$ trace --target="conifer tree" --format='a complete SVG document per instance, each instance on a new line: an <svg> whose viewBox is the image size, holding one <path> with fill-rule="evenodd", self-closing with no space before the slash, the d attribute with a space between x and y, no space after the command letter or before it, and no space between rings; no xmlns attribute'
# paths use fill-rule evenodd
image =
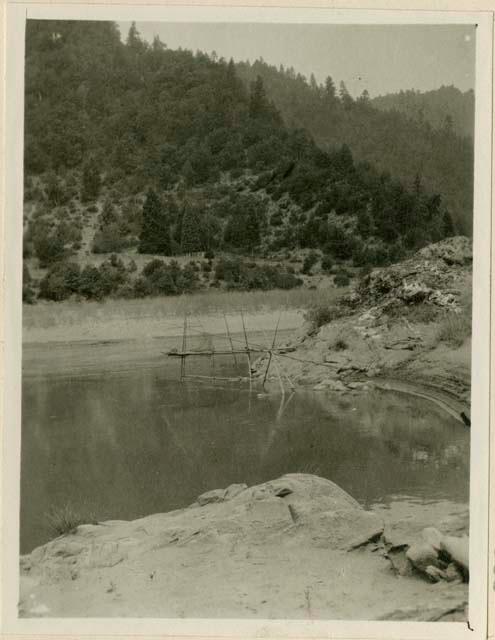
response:
<svg viewBox="0 0 495 640"><path fill-rule="evenodd" d="M336 96L336 90L335 85L332 78L329 75L326 79L325 84L325 94L327 98L331 101L334 101Z"/></svg>
<svg viewBox="0 0 495 640"><path fill-rule="evenodd" d="M254 119L263 116L266 112L269 106L262 78L258 75L255 81L251 83L251 91L249 103L249 116Z"/></svg>
<svg viewBox="0 0 495 640"><path fill-rule="evenodd" d="M187 254L197 252L203 250L203 241L201 231L201 221L198 209L194 206L186 206L182 218L181 241L181 246L182 252Z"/></svg>
<svg viewBox="0 0 495 640"><path fill-rule="evenodd" d="M354 101L352 97L349 93L345 84L344 81L340 81L339 96L342 104L345 110L351 110Z"/></svg>
<svg viewBox="0 0 495 640"><path fill-rule="evenodd" d="M81 197L82 201L87 201L97 199L101 185L101 180L98 167L94 158L90 158L83 167Z"/></svg>
<svg viewBox="0 0 495 640"><path fill-rule="evenodd" d="M170 222L167 213L154 190L150 188L147 193L143 208L143 216L142 228L140 236L139 253L154 253L164 255L171 255Z"/></svg>

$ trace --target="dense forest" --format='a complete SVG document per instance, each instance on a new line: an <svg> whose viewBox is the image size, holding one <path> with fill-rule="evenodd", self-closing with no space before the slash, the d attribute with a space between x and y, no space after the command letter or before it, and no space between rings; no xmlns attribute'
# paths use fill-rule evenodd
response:
<svg viewBox="0 0 495 640"><path fill-rule="evenodd" d="M317 83L313 75L308 80L292 68L274 67L261 60L252 63L241 63L237 65L239 75L247 84L258 76L262 78L270 98L274 101L289 126L305 128L320 146L331 149L345 142L350 147L356 160L370 162L379 170L388 172L410 186L418 174L426 187L441 194L453 217L459 231L471 236L473 196L473 143L471 138L457 133L461 127L472 125L472 93L467 95L466 100L459 100L455 89L447 88L418 95L413 92L405 92L406 100L400 95L371 99L366 89L356 100L350 95L343 81L337 82L329 76L323 85ZM413 106L410 94L417 97Z"/></svg>
<svg viewBox="0 0 495 640"><path fill-rule="evenodd" d="M434 129L451 128L460 136L474 138L475 99L473 90L462 92L453 85L440 87L439 89L423 92L412 90L407 90L375 97L371 102L374 107L387 111L396 110L419 122L427 121Z"/></svg>
<svg viewBox="0 0 495 640"><path fill-rule="evenodd" d="M228 251L252 258L271 251L309 249L320 252L328 266L335 261L361 266L386 264L427 243L469 228L471 212L472 144L455 135L452 127L433 128L426 122L419 123L395 111L388 113L375 109L366 94L354 101L341 83L339 92L329 78L324 88L288 70L278 70L262 62L239 64L202 53L168 49L157 37L151 44L142 40L134 24L123 42L115 24L107 22L28 21L26 39L25 147L25 258L36 257L41 267L49 269L40 290L44 297L58 297L49 292L63 283L63 297L74 291L91 298L104 270L117 289L125 267L115 256L100 269L89 265L82 272L71 258L80 251L82 237L92 215L96 222L90 250L95 254L133 252L167 256ZM133 285L136 295L189 290L195 282L194 267L187 272L155 260ZM238 286L296 286L290 270L280 278L266 268L264 273L225 261L203 268L215 272L219 282L227 271Z"/></svg>

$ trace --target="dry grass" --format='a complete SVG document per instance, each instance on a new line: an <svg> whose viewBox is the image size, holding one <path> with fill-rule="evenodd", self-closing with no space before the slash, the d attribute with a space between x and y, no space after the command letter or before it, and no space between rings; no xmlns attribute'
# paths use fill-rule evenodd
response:
<svg viewBox="0 0 495 640"><path fill-rule="evenodd" d="M69 534L74 532L80 524L97 524L93 516L85 516L75 510L69 503L59 508L54 508L46 514L46 518L50 531L53 536L59 536Z"/></svg>
<svg viewBox="0 0 495 640"><path fill-rule="evenodd" d="M437 340L454 347L458 347L462 346L467 338L471 336L471 315L463 312L459 314L449 314L444 318L439 327L437 334Z"/></svg>
<svg viewBox="0 0 495 640"><path fill-rule="evenodd" d="M99 302L88 301L84 302L69 301L56 303L40 303L33 306L25 305L23 311L23 325L25 329L46 328L61 326L75 326L83 323L96 324L112 320L142 320L151 319L155 320L172 316L182 317L186 311L190 315L206 315L220 313L229 313L243 311L247 313L266 311L294 309L304 309L319 304L330 305L342 294L338 291L330 289L324 291L299 288L287 291L283 290L243 292L208 291L176 296L126 300L122 299Z"/></svg>

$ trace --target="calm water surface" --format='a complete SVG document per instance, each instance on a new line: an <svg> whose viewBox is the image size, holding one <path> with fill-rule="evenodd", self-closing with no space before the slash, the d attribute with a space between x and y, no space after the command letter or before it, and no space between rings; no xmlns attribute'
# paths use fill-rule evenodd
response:
<svg viewBox="0 0 495 640"><path fill-rule="evenodd" d="M179 363L161 353L178 341L152 341L136 343L77 346L27 346L24 350L21 498L21 552L25 553L52 537L45 515L52 509L69 504L76 510L96 519L131 519L188 505L202 492L236 482L259 483L289 472L313 472L339 484L365 506L397 500L398 495L414 500L468 502L469 430L431 403L402 394L379 392L347 397L300 391L282 404L280 395L264 395L234 386L215 387L195 382L178 382ZM214 362L216 374L230 374L234 365L229 357ZM201 361L195 371L207 373L212 363Z"/></svg>

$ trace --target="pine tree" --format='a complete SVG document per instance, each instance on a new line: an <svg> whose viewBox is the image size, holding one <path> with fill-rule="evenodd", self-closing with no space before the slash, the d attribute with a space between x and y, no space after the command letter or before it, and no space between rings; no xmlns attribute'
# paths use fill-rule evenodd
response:
<svg viewBox="0 0 495 640"><path fill-rule="evenodd" d="M370 97L369 93L367 89L364 89L360 96L358 101L361 106L369 106L370 104Z"/></svg>
<svg viewBox="0 0 495 640"><path fill-rule="evenodd" d="M331 77L329 76L328 76L325 81L325 94L328 99L333 102L335 100L336 94L336 90L335 85Z"/></svg>
<svg viewBox="0 0 495 640"><path fill-rule="evenodd" d="M345 84L344 81L340 81L339 96L342 104L345 110L350 110L354 102L352 97L349 93Z"/></svg>
<svg viewBox="0 0 495 640"><path fill-rule="evenodd" d="M200 251L203 249L203 241L201 231L201 220L197 207L189 205L185 207L182 219L181 248L182 252L188 254Z"/></svg>
<svg viewBox="0 0 495 640"><path fill-rule="evenodd" d="M261 117L267 112L269 106L262 78L258 75L255 81L251 83L251 91L249 103L249 116L254 119Z"/></svg>
<svg viewBox="0 0 495 640"><path fill-rule="evenodd" d="M81 198L83 202L96 199L99 193L101 185L101 180L98 167L94 158L90 158L85 164L83 168Z"/></svg>
<svg viewBox="0 0 495 640"><path fill-rule="evenodd" d="M143 219L140 237L139 250L140 253L154 253L164 255L171 255L170 221L166 211L154 190L150 188L147 193L143 208L142 217Z"/></svg>
<svg viewBox="0 0 495 640"><path fill-rule="evenodd" d="M103 206L102 211L100 215L100 228L103 229L108 227L112 224L116 223L117 219L115 211L113 206L110 200L106 200Z"/></svg>
<svg viewBox="0 0 495 640"><path fill-rule="evenodd" d="M142 40L139 32L137 29L135 22L132 22L131 26L129 30L126 42L126 46L133 50L137 52L141 52L145 49L145 45Z"/></svg>

